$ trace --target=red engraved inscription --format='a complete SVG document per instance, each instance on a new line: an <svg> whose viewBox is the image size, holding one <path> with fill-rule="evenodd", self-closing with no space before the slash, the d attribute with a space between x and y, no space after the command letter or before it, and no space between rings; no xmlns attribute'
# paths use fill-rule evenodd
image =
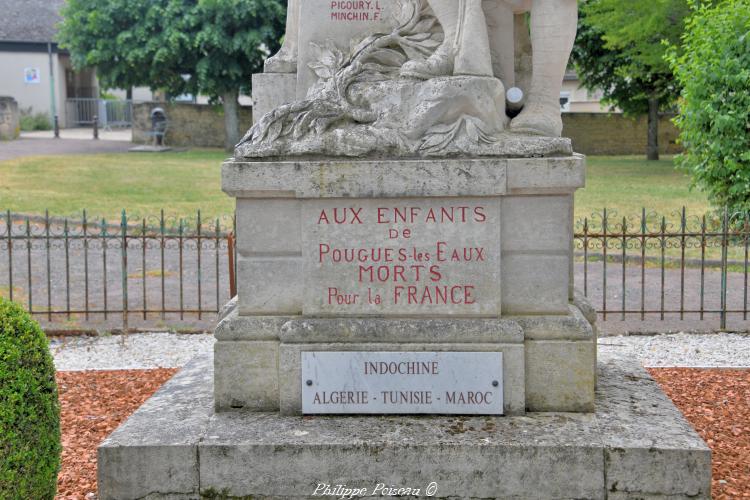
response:
<svg viewBox="0 0 750 500"><path fill-rule="evenodd" d="M383 19L382 9L378 0L332 0L330 3L330 20L340 22L351 22L364 21L377 22Z"/></svg>
<svg viewBox="0 0 750 500"><path fill-rule="evenodd" d="M316 245L314 260L320 268L346 277L336 281L345 285L324 284L322 302L325 306L344 307L396 306L417 309L427 306L472 306L477 304L481 289L473 279L464 276L482 275L484 271L475 267L490 263L489 249L477 243L477 231L486 231L481 227L489 222L488 211L484 205L447 205L427 207L411 205L397 206L384 205L366 208L359 206L327 207L315 213L315 223L322 228L320 234L325 235L331 231L344 237L328 239L324 235ZM364 238L368 243L356 245ZM431 233L436 235L435 240L430 240ZM369 224L365 229L354 229Z"/></svg>

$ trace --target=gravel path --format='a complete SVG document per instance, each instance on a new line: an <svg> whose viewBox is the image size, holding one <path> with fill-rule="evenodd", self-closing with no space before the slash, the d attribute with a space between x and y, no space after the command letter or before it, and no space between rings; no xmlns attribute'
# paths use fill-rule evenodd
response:
<svg viewBox="0 0 750 500"><path fill-rule="evenodd" d="M647 367L674 367L709 368L717 367L750 368L750 335L721 333L713 334L692 334L681 333L652 336L607 337L599 340L599 357L637 357Z"/></svg>
<svg viewBox="0 0 750 500"><path fill-rule="evenodd" d="M67 337L51 339L50 348L54 355L56 368L61 371L139 369L164 368L181 367L199 353L211 350L214 342L213 334L180 334L161 332L154 333L92 337Z"/></svg>
<svg viewBox="0 0 750 500"><path fill-rule="evenodd" d="M213 336L208 334L147 333L122 336L52 338L50 347L54 355L57 369L63 371L166 368L180 367L197 354L211 350L214 341ZM647 367L719 367L750 368L750 335L736 334L686 334L682 333L644 337L638 336L602 338L599 343L599 354L602 359L614 357L637 357Z"/></svg>

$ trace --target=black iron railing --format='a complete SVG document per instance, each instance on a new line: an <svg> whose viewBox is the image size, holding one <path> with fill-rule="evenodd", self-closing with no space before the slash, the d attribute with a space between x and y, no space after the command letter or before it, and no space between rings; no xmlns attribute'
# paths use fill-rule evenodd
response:
<svg viewBox="0 0 750 500"><path fill-rule="evenodd" d="M614 317L624 320L633 317L644 320L649 316L663 320L670 314L682 320L690 319L705 320L708 315L719 316L719 328L726 329L729 315L740 316L744 322L748 317L748 251L750 240L750 217L746 214L731 214L727 212L690 217L684 209L670 217L644 211L637 217L621 217L608 210L577 221L575 231L576 264L579 280L575 283L591 300L605 321Z"/></svg>
<svg viewBox="0 0 750 500"><path fill-rule="evenodd" d="M126 330L137 323L149 328L187 325L196 320L209 328L222 306L235 292L235 220L230 216L204 221L199 211L193 218L166 217L163 211L156 217L129 217L124 211L116 220L93 218L84 213L79 217L26 216L7 212L0 214L0 295L23 304L37 319L50 324L65 323L73 329L104 321ZM727 329L728 319L748 321L748 296L750 221L748 214L715 214L690 217L685 209L669 217L643 211L636 217L622 217L609 210L576 221L574 235L575 284L598 309L602 321L707 321L714 328Z"/></svg>
<svg viewBox="0 0 750 500"><path fill-rule="evenodd" d="M198 320L212 320L234 291L229 288L235 260L233 244L234 219L226 217L204 222L199 211L194 218L166 217L163 212L157 217L129 218L124 210L118 221L90 218L85 211L80 218L31 217L14 214L7 211L0 222L0 294L12 300L23 303L32 315L49 323L68 322L79 324L119 318L122 329L128 330L132 318L167 321L164 325L178 325L191 315Z"/></svg>

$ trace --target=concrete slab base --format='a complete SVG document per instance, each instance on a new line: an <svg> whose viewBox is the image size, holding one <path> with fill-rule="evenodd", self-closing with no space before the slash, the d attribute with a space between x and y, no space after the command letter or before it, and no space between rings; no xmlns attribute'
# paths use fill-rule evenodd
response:
<svg viewBox="0 0 750 500"><path fill-rule="evenodd" d="M348 497L432 496L436 498L593 499L653 499L710 498L711 452L662 391L636 362L600 358L596 413L533 413L512 417L283 417L276 413L214 412L212 398L212 364L210 354L195 359L163 387L100 446L98 458L99 499L287 498L344 497Z"/></svg>

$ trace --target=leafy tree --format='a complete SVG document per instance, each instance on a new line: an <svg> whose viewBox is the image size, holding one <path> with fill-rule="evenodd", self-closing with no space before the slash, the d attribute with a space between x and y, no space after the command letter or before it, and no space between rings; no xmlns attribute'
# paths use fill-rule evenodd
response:
<svg viewBox="0 0 750 500"><path fill-rule="evenodd" d="M261 70L265 58L278 48L285 21L283 0L69 0L62 11L63 21L60 26L59 39L63 47L69 49L74 67L96 67L98 77L104 87L128 88L142 85L174 95L188 93L208 95L212 100L221 100L224 106L227 147L239 142L238 97L241 91L249 93L252 74Z"/></svg>
<svg viewBox="0 0 750 500"><path fill-rule="evenodd" d="M620 108L628 116L648 114L648 142L647 157L651 160L659 160L658 138L658 115L660 111L671 109L678 94L671 68L664 58L669 43L677 44L684 28L684 20L689 11L688 0L584 0L581 4L578 34L572 60L585 88L602 90L604 95L603 102Z"/></svg>
<svg viewBox="0 0 750 500"><path fill-rule="evenodd" d="M683 38L683 54L672 51L668 58L677 80L682 87L682 98L679 104L680 114L676 120L686 152L678 159L679 164L692 175L694 184L707 192L711 201L719 207L727 206L734 210L750 211L750 0L725 0L714 5L702 4L687 21L687 28Z"/></svg>

